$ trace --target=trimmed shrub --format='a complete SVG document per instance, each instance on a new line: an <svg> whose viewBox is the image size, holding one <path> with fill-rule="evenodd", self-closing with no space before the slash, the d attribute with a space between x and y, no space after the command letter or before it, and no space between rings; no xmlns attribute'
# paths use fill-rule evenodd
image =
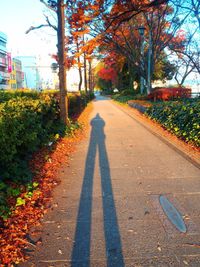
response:
<svg viewBox="0 0 200 267"><path fill-rule="evenodd" d="M17 97L23 97L25 96L32 99L36 99L40 98L41 93L35 90L21 89L17 89L19 90L0 90L0 103L3 103L10 100L11 99L15 99Z"/></svg>
<svg viewBox="0 0 200 267"><path fill-rule="evenodd" d="M65 125L61 123L59 113L60 115L59 102L59 95L57 91L46 91L42 92L30 91L24 91L20 90L14 91L9 90L0 92L0 116L0 178L12 180L28 180L32 177L28 167L28 162L33 152L37 150L40 147L54 140L56 136L64 135L65 133L69 133L72 129L66 129ZM77 93L68 93L69 105L69 115L72 117L76 116L87 104L93 97L93 94Z"/></svg>
<svg viewBox="0 0 200 267"><path fill-rule="evenodd" d="M136 93L138 91L130 90L123 90L123 91L112 96L113 99L117 101L122 103L126 103L131 100L146 100L147 98L147 96L145 95L143 95Z"/></svg>
<svg viewBox="0 0 200 267"><path fill-rule="evenodd" d="M120 93L121 96L129 96L127 95L131 96L129 95L134 96L135 95L135 91L130 89L124 89L126 90L122 90Z"/></svg>
<svg viewBox="0 0 200 267"><path fill-rule="evenodd" d="M200 146L200 100L190 100L186 101L181 101L165 102L153 105L152 107L147 108L145 114L152 119L162 124L164 128L165 128L177 136L188 142L192 142L194 144L198 147Z"/></svg>
<svg viewBox="0 0 200 267"><path fill-rule="evenodd" d="M0 219L7 219L10 215L14 207L23 204L25 200L18 197L25 186L30 194L34 186L34 181L32 184L32 175L38 171L37 169L31 171L29 167L29 162L34 152L44 145L48 145L49 149L52 150L51 144L61 136L70 135L81 126L77 121L71 122L68 128L60 120L59 97L58 91L53 91L51 90L42 92L18 90L14 91L8 90L10 91L0 91L0 176ZM93 94L77 93L68 94L69 104L69 115L74 116L78 114L94 96Z"/></svg>
<svg viewBox="0 0 200 267"><path fill-rule="evenodd" d="M13 180L19 177L22 179L26 179L30 175L27 164L28 160L33 152L37 150L41 146L51 141L58 132L61 134L65 132L65 128L61 123L59 119L59 110L57 101L56 101L48 96L42 99L32 99L25 97L17 97L16 99L12 99L0 105L0 163L1 175L3 179L9 179Z"/></svg>
<svg viewBox="0 0 200 267"><path fill-rule="evenodd" d="M128 101L133 99L133 96L127 95L124 96L120 94L116 94L112 96L112 100L113 99L116 101L123 103L127 103Z"/></svg>
<svg viewBox="0 0 200 267"><path fill-rule="evenodd" d="M53 98L59 102L59 91L55 90L47 90L40 92L33 90L24 89L21 89L17 90L0 90L0 103L3 103L8 101L12 99L16 99L16 97L26 97L32 99L43 99L47 96ZM69 109L69 116L73 116L80 112L87 104L87 103L93 99L94 99L94 93L92 92L88 92L87 94L83 91L79 92L68 93Z"/></svg>
<svg viewBox="0 0 200 267"><path fill-rule="evenodd" d="M76 115L86 107L87 103L93 99L94 99L94 93L92 92L85 93L84 91L80 91L82 92L70 93L68 94L69 108L69 116L73 116Z"/></svg>
<svg viewBox="0 0 200 267"><path fill-rule="evenodd" d="M190 98L191 96L191 89L189 88L176 87L172 88L157 88L152 91L148 96L147 98L150 100L170 100L180 98Z"/></svg>

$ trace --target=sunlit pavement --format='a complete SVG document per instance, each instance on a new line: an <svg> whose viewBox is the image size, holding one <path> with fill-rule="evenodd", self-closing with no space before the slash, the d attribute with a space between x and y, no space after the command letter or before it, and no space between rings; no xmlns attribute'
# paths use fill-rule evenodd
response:
<svg viewBox="0 0 200 267"><path fill-rule="evenodd" d="M93 267L156 266L200 266L200 170L180 154L175 151L112 103L109 99L99 96L94 102L94 109L91 115L91 135L80 144L70 163L70 168L66 167L61 173L62 182L55 190L54 199L51 209L45 216L42 227L37 229L38 237L42 237L42 243L28 252L31 257L29 262L19 265L44 267L49 266ZM181 215L187 230L186 233L181 232L169 221L162 208L159 199L160 195L165 196Z"/></svg>

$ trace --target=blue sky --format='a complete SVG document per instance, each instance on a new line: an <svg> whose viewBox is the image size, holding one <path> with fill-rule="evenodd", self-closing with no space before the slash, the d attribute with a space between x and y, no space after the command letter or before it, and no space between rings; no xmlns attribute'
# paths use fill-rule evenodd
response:
<svg viewBox="0 0 200 267"><path fill-rule="evenodd" d="M31 27L29 26L36 26L45 23L45 19L43 13L47 11L43 4L38 0L0 0L0 30L6 34L8 38L8 42L7 46L10 53L11 52L13 56L34 55L42 57L44 60L48 58L50 53L56 53L56 36L54 31L50 29L44 28L41 30L37 30L33 31L28 34L25 34L25 31Z"/></svg>

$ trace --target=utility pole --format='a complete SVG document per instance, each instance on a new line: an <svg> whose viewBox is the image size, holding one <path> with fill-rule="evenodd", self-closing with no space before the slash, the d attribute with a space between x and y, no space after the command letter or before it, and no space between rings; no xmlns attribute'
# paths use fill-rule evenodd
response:
<svg viewBox="0 0 200 267"><path fill-rule="evenodd" d="M58 45L57 43L58 51L58 55L59 75L59 81L60 101L60 117L61 119L65 124L69 124L68 115L68 100L67 96L66 79L66 62L65 41L65 12L64 0L58 0L57 3L57 12L58 24L57 35Z"/></svg>

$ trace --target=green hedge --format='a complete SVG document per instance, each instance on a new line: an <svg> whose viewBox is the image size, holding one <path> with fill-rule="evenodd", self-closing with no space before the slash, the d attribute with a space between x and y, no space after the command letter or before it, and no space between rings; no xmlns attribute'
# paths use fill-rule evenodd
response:
<svg viewBox="0 0 200 267"><path fill-rule="evenodd" d="M116 94L112 95L112 98L117 101L122 103L126 103L130 100L146 100L146 95L136 94L136 92L132 90L125 90L121 92Z"/></svg>
<svg viewBox="0 0 200 267"><path fill-rule="evenodd" d="M86 94L86 93L82 91L81 93L77 92L78 93L70 93L68 94L69 108L69 116L73 117L75 115L81 111L87 104L87 103L93 99L94 99L94 93L92 92Z"/></svg>
<svg viewBox="0 0 200 267"><path fill-rule="evenodd" d="M68 127L61 123L59 113L60 115L59 104L59 94L55 91L46 91L41 93L34 91L10 91L0 91L0 174L0 218L6 219L10 215L13 208L7 201L10 197L16 197L20 195L21 189L21 184L26 185L28 192L33 189L35 183L32 183L32 174L29 168L28 163L34 151L46 144L49 146L50 142L56 141L59 136L71 134L76 129L81 126L76 122L71 122L70 126ZM87 102L93 98L94 94L76 93L68 93L69 105L69 114L73 117L78 113L86 106ZM17 198L15 206L20 205Z"/></svg>
<svg viewBox="0 0 200 267"><path fill-rule="evenodd" d="M26 97L32 99L43 99L47 95L58 100L59 100L59 92L55 90L47 90L40 92L39 92L35 90L0 90L0 103L3 103L8 101L17 97ZM92 92L88 92L87 94L83 91L80 92L68 93L69 109L69 115L72 116L77 113L78 113L86 106L88 102L94 98L94 93Z"/></svg>
<svg viewBox="0 0 200 267"><path fill-rule="evenodd" d="M37 91L15 91L9 90L9 91L0 91L0 171L1 169L0 179L9 180L15 180L20 179L20 181L31 177L28 166L28 162L33 152L43 145L53 140L56 134L63 135L71 130L67 128L61 122L59 116L59 93L55 91L35 92ZM72 118L81 111L93 97L93 94L77 93L68 93L69 105L69 114Z"/></svg>
<svg viewBox="0 0 200 267"><path fill-rule="evenodd" d="M12 99L15 99L17 97L24 97L24 96L28 97L32 99L36 99L40 98L41 93L37 92L39 91L33 90L22 90L18 89L20 90L0 90L0 103L3 103L8 101Z"/></svg>
<svg viewBox="0 0 200 267"><path fill-rule="evenodd" d="M114 100L119 102L122 103L127 103L128 101L133 99L133 96L129 95L126 95L116 94L112 96L112 100L113 98Z"/></svg>
<svg viewBox="0 0 200 267"><path fill-rule="evenodd" d="M43 99L31 99L27 97L19 97L10 100L0 105L0 163L1 175L3 179L9 179L13 180L20 177L20 179L27 178L28 170L27 162L33 152L37 150L41 146L52 140L55 134L60 133L64 133L65 129L59 119L59 110L57 101L54 99L47 96Z"/></svg>
<svg viewBox="0 0 200 267"><path fill-rule="evenodd" d="M198 148L200 145L200 100L188 100L190 101L185 101L165 102L154 105L146 110L145 114L152 119L160 123L168 130L177 136L189 142L194 143Z"/></svg>

